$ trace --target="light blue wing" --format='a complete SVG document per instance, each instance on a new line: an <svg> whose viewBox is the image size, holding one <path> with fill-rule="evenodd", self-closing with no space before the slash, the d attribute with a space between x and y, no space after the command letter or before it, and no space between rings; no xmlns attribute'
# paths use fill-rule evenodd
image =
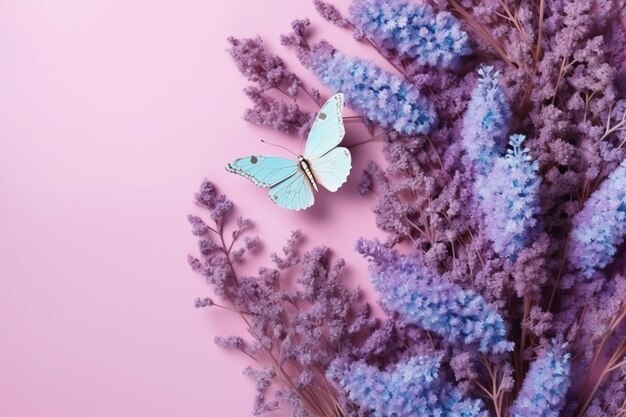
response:
<svg viewBox="0 0 626 417"><path fill-rule="evenodd" d="M346 181L351 169L351 155L348 149L344 147L336 147L319 158L315 159L309 161L315 180L331 192L337 191Z"/></svg>
<svg viewBox="0 0 626 417"><path fill-rule="evenodd" d="M270 199L280 206L287 209L294 210L301 210L310 207L314 202L314 196L312 187L310 182L303 171L299 170L296 174L291 176L275 185L271 187L269 193Z"/></svg>
<svg viewBox="0 0 626 417"><path fill-rule="evenodd" d="M320 157L338 145L342 140L345 134L342 114L344 103L344 95L340 93L331 97L324 105L318 114L314 123L309 133L303 157L308 160L315 159Z"/></svg>
<svg viewBox="0 0 626 417"><path fill-rule="evenodd" d="M249 179L258 186L263 187L270 187L292 176L301 170L297 161L276 157L254 156L254 155L237 159L226 166L226 170L240 175Z"/></svg>

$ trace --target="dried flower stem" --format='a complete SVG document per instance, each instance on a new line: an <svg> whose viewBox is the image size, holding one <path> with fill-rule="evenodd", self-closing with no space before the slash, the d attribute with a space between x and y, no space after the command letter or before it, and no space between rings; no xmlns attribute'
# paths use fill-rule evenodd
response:
<svg viewBox="0 0 626 417"><path fill-rule="evenodd" d="M475 19L473 15L466 10L455 0L449 0L452 7L468 24L471 29L481 38L489 44L495 50L497 54L504 62L513 67L516 67L509 59L505 49L499 41L480 23Z"/></svg>
<svg viewBox="0 0 626 417"><path fill-rule="evenodd" d="M554 89L554 94L552 98L551 104L554 104L556 99L557 93L560 87L561 82L565 74L569 68L577 62L575 59L568 63L569 58L568 56L564 56L562 60L557 78Z"/></svg>
<svg viewBox="0 0 626 417"><path fill-rule="evenodd" d="M625 337L608 361L601 373L597 378L595 383L592 388L585 401L579 410L577 417L581 417L587 409L601 385L612 371L625 364L623 360L626 355L626 337ZM624 302L620 310L615 313L596 348L586 376L582 386L587 386L590 382L596 366L600 358L606 344L612 334L626 318L626 302Z"/></svg>
<svg viewBox="0 0 626 417"><path fill-rule="evenodd" d="M477 381L477 386L482 390L486 397L490 399L492 403L497 417L504 417L506 408L505 399L506 392L502 384L503 372L501 373L500 366L492 363L481 357L480 361L485 367L488 373L490 381L490 387L486 388L483 384Z"/></svg>
<svg viewBox="0 0 626 417"><path fill-rule="evenodd" d="M344 417L344 413L330 391L322 396L310 387L298 388L294 383L285 368L282 359L277 359L271 349L261 345L265 356L271 360L274 369L276 373L276 381L288 387L296 393L308 411L317 417ZM215 221L215 228L208 227L209 230L218 235L221 245L220 251L224 252L231 273L230 277L234 281L235 285L240 282L239 278L233 263L229 255L233 247L234 243L241 234L237 232L233 233L233 237L231 243L227 244L224 235L224 221ZM250 313L240 311L233 302L233 307L222 306L215 304L214 305L234 312L239 315L246 325L250 334L255 335L254 328L245 315ZM242 348L241 351L253 359L257 360ZM232 302L232 295L226 292L227 299ZM332 404L328 404L326 397L330 398ZM294 306L297 305L291 301Z"/></svg>
<svg viewBox="0 0 626 417"><path fill-rule="evenodd" d="M617 131L626 130L626 109L624 112L619 122L612 126L610 121L612 113L613 106L611 105L607 119L606 127L604 133L598 141L599 142L603 140L611 134ZM620 144L617 149L622 148L626 142L625 138Z"/></svg>
<svg viewBox="0 0 626 417"><path fill-rule="evenodd" d="M419 226L405 215L405 218L410 225L422 235L422 237L430 241L430 237L429 235L424 228L422 228Z"/></svg>
<svg viewBox="0 0 626 417"><path fill-rule="evenodd" d="M312 94L311 94L301 83L299 87L309 98L310 96L311 101L312 101L320 108L322 107L322 103L318 102Z"/></svg>
<svg viewBox="0 0 626 417"><path fill-rule="evenodd" d="M524 43L528 44L528 37L517 16L517 10L514 14L505 0L500 0L500 3L505 10L505 14L497 13L495 14L512 23L515 28L522 37L524 42Z"/></svg>
<svg viewBox="0 0 626 417"><path fill-rule="evenodd" d="M626 398L625 398L618 412L615 416L616 417L626 417Z"/></svg>
<svg viewBox="0 0 626 417"><path fill-rule="evenodd" d="M523 356L526 349L527 335L527 330L526 325L531 308L531 300L528 294L523 297L523 316L521 322L521 331L519 347L518 354L515 359L516 371L515 386L516 384L516 391L519 391L524 378L525 372L524 362Z"/></svg>
<svg viewBox="0 0 626 417"><path fill-rule="evenodd" d="M427 141L428 143L431 147L436 156L439 166L442 172L449 178L449 174L448 173L445 169L438 151L434 144L429 136L427 136Z"/></svg>
<svg viewBox="0 0 626 417"><path fill-rule="evenodd" d="M353 149L361 145L372 142L384 142L383 137L385 136L374 136L360 142L354 143L356 144L347 145L345 146L349 149Z"/></svg>
<svg viewBox="0 0 626 417"><path fill-rule="evenodd" d="M567 242L562 250L561 259L559 265L559 269L555 280L553 285L549 301L547 307L548 312L552 311L557 290L560 284L563 272L565 268L567 257Z"/></svg>
<svg viewBox="0 0 626 417"><path fill-rule="evenodd" d="M606 329L596 349L590 365L590 374L593 369L598 361L606 343L610 337L619 325L624 318L626 318L626 302L619 311L614 315ZM589 373L587 377L590 377Z"/></svg>
<svg viewBox="0 0 626 417"><path fill-rule="evenodd" d="M541 45L543 34L544 13L545 9L545 0L539 0L539 15L538 20L537 41L536 46L534 52L534 57L535 63L538 63L541 58Z"/></svg>
<svg viewBox="0 0 626 417"><path fill-rule="evenodd" d="M605 381L611 372L626 364L626 360L624 359L626 356L626 337L625 337L607 362L603 370L597 378L593 387L587 396L585 401L577 413L577 417L582 417L595 396L600 387ZM594 368L590 368L590 370Z"/></svg>
<svg viewBox="0 0 626 417"><path fill-rule="evenodd" d="M590 95L586 90L585 95L585 105L584 109L583 122L585 122L587 121L587 117L589 105L591 101L591 99L595 96L596 92L597 91L593 91Z"/></svg>
<svg viewBox="0 0 626 417"><path fill-rule="evenodd" d="M477 248L476 247L476 252L482 267L486 266L485 265L481 251ZM472 232L468 228L468 232L470 236L472 243L475 243L476 241L476 240Z"/></svg>

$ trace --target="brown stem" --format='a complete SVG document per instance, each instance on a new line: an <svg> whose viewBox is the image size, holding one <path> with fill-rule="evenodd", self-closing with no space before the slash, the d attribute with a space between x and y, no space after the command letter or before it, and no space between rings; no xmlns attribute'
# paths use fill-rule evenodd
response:
<svg viewBox="0 0 626 417"><path fill-rule="evenodd" d="M324 409L327 405L319 401L314 392L298 389L283 366L282 359L279 361L275 356L271 349L263 346L263 350L273 363L278 376L278 380L295 392L308 410L313 414L319 417L326 417L330 416L339 417L343 417L343 414L328 413L328 409ZM222 245L221 249L224 253L230 269L232 278L236 283L240 282L233 264L228 255L233 243L227 246L224 236L224 229L223 222L216 223L216 233L220 236L220 240ZM231 309L238 313L248 328L248 330L254 337L254 331L250 322L241 310L237 309L234 303L235 308ZM232 302L231 295L226 292L227 298ZM235 235L232 240L236 239L237 235Z"/></svg>
<svg viewBox="0 0 626 417"><path fill-rule="evenodd" d="M557 274L552 290L547 309L548 312L552 312L551 311L556 294L556 292L560 284L560 282L565 266L567 254L567 243L563 249L563 250Z"/></svg>
<svg viewBox="0 0 626 417"><path fill-rule="evenodd" d="M318 107L320 108L323 106L319 103L318 103L308 90L301 84L300 87L301 90L305 92Z"/></svg>
<svg viewBox="0 0 626 417"><path fill-rule="evenodd" d="M382 136L374 136L360 142L354 143L356 144L346 145L346 148L351 149L370 142L377 142L375 141L381 142L385 142L382 140Z"/></svg>
<svg viewBox="0 0 626 417"><path fill-rule="evenodd" d="M577 417L581 417L584 413L592 401L599 388L611 372L621 365L619 362L626 354L626 339L625 337L607 362L601 374L597 377L596 381L582 406L580 408ZM606 343L612 334L619 326L626 317L626 305L625 303L612 319L595 351L588 371L582 386L586 386L591 379L595 367Z"/></svg>
<svg viewBox="0 0 626 417"><path fill-rule="evenodd" d="M612 371L624 364L619 362L618 362L626 353L626 337L613 354L597 379L592 389L588 395L585 401L579 410L576 417L582 417L591 403L600 387L606 380Z"/></svg>
<svg viewBox="0 0 626 417"><path fill-rule="evenodd" d="M515 67L515 65L510 61L504 48L497 39L478 22L471 13L467 11L455 0L449 0L452 7L468 24L471 29L480 37L493 47L500 58L510 66Z"/></svg>
<svg viewBox="0 0 626 417"><path fill-rule="evenodd" d="M530 312L531 302L529 295L525 295L523 298L523 315L521 323L521 331L520 342L519 355L516 361L516 376L515 380L516 386L516 390L520 389L523 378L524 372L524 364L523 355L526 348L526 334L527 332L526 325L528 318Z"/></svg>
<svg viewBox="0 0 626 417"><path fill-rule="evenodd" d="M537 41L535 50L534 55L535 63L538 63L541 58L541 45L543 33L544 12L545 6L545 0L539 0L539 19L538 24Z"/></svg>
<svg viewBox="0 0 626 417"><path fill-rule="evenodd" d="M503 402L504 391L502 387L501 380L498 379L500 371L499 367L494 364L492 368L492 363L482 359L479 360L485 367L489 375L491 385L488 390L484 385L477 383L477 385L486 395L492 402L493 404L496 417L502 417L504 413Z"/></svg>

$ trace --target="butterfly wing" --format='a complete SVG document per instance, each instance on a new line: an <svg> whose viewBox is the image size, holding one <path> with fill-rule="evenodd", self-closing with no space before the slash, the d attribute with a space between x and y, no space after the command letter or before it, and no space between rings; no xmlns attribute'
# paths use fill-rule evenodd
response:
<svg viewBox="0 0 626 417"><path fill-rule="evenodd" d="M342 113L344 104L344 98L343 94L339 93L330 98L324 105L318 114L314 123L309 133L305 148L304 157L309 161L320 157L339 144L345 135Z"/></svg>
<svg viewBox="0 0 626 417"><path fill-rule="evenodd" d="M318 182L331 192L337 191L346 181L351 169L351 155L348 149L344 147L336 147L320 157L309 161L316 180Z"/></svg>
<svg viewBox="0 0 626 417"><path fill-rule="evenodd" d="M227 170L249 179L258 186L271 188L269 194L272 201L284 208L292 210L301 210L309 207L315 202L311 184L300 167L298 162L283 158L259 156L250 156L237 159L226 166Z"/></svg>
<svg viewBox="0 0 626 417"><path fill-rule="evenodd" d="M304 158L309 162L316 180L330 191L334 192L346 181L351 169L351 155L347 148L337 147L342 140L345 134L342 115L344 100L343 94L339 93L331 97L324 105L318 114L309 134L304 154Z"/></svg>
<svg viewBox="0 0 626 417"><path fill-rule="evenodd" d="M304 171L300 170L298 172L271 187L269 193L270 199L280 206L287 209L294 210L301 210L310 207L314 202L314 196L312 187L310 182L306 177Z"/></svg>
<svg viewBox="0 0 626 417"><path fill-rule="evenodd" d="M256 185L262 187L270 187L292 176L301 170L297 161L276 157L254 156L249 156L237 159L226 166L226 170L240 175L251 180Z"/></svg>

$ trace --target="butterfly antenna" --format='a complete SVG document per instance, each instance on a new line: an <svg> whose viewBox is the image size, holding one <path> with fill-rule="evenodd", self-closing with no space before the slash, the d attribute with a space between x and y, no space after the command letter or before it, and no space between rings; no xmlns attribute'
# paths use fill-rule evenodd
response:
<svg viewBox="0 0 626 417"><path fill-rule="evenodd" d="M283 146L276 144L270 143L262 139L261 138L261 142L265 143L266 144L274 146L279 147L289 152L295 156L297 157L298 155L293 152L289 149Z"/></svg>

